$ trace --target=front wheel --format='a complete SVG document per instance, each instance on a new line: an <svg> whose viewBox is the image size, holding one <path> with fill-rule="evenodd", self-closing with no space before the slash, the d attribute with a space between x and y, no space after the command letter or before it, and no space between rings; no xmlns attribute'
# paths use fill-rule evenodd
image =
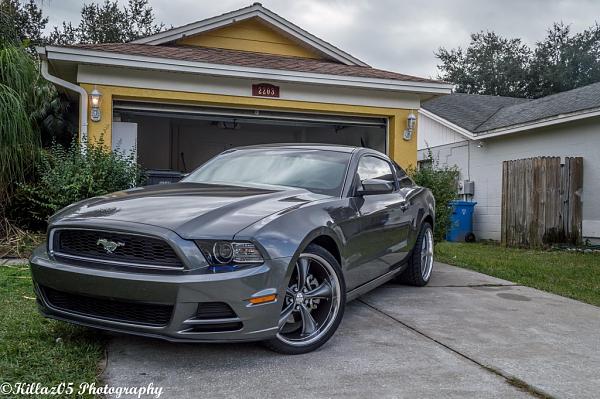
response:
<svg viewBox="0 0 600 399"><path fill-rule="evenodd" d="M414 247L408 261L408 266L405 270L399 277L400 282L415 286L424 286L429 282L433 268L434 259L433 252L434 248L433 231L432 227L427 221L422 225Z"/></svg>
<svg viewBox="0 0 600 399"><path fill-rule="evenodd" d="M346 298L344 281L340 266L336 259L325 249L312 243L301 253L296 262L289 282L286 287L286 292L279 318L279 330L275 338L265 342L266 346L275 351L286 354L301 354L315 350L329 340L337 329L343 316Z"/></svg>

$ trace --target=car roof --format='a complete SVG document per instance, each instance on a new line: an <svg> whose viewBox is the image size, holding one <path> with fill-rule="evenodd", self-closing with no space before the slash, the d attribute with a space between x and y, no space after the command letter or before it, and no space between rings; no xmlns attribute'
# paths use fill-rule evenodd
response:
<svg viewBox="0 0 600 399"><path fill-rule="evenodd" d="M272 144L262 144L247 146L232 148L232 150L257 149L272 149L276 148L285 149L307 149L327 151L334 151L339 152L352 153L357 150L366 149L366 148L354 146L350 146L338 144L312 143L274 143Z"/></svg>

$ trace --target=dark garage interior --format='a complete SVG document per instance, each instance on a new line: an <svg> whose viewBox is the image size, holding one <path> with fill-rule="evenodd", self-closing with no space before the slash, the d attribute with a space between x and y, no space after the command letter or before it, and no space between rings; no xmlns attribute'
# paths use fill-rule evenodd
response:
<svg viewBox="0 0 600 399"><path fill-rule="evenodd" d="M249 145L271 143L329 143L369 147L382 152L386 152L386 120L382 118L342 117L334 115L313 115L257 111L253 110L204 108L185 106L170 106L159 104L140 104L124 102L120 103L115 102L114 109L113 146L118 146L122 143L127 143L124 148L134 143L138 161L144 169L189 172L212 157L229 148ZM124 127L123 133L132 137L120 137L120 127Z"/></svg>

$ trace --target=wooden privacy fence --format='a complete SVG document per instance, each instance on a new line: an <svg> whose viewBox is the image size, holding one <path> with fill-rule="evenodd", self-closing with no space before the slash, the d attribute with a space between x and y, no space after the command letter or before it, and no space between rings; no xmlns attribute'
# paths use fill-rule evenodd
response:
<svg viewBox="0 0 600 399"><path fill-rule="evenodd" d="M508 246L536 248L547 246L554 243L566 243L577 244L581 242L582 218L583 157L567 157L562 165L560 157L538 157L503 162L502 199L502 219L501 234L502 244Z"/></svg>

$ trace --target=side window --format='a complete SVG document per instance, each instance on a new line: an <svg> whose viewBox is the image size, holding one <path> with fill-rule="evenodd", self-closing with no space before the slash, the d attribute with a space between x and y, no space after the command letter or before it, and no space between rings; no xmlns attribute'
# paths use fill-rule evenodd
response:
<svg viewBox="0 0 600 399"><path fill-rule="evenodd" d="M394 182L394 178L393 173L391 167L389 163L379 158L372 156L363 156L359 161L357 172L358 177L360 182L367 179L379 179Z"/></svg>
<svg viewBox="0 0 600 399"><path fill-rule="evenodd" d="M400 188L411 187L415 184L414 183L406 173L396 162L393 163L396 174L398 181L399 186Z"/></svg>

